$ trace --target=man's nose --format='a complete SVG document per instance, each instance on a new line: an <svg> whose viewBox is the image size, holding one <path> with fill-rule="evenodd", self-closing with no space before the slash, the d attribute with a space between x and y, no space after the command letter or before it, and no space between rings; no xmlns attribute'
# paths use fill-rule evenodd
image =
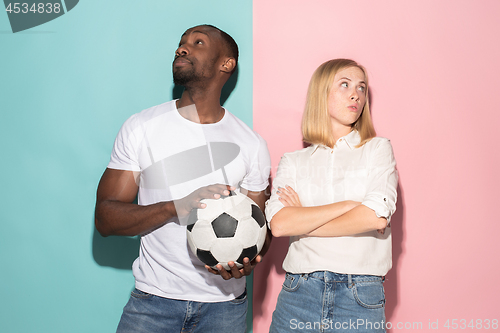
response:
<svg viewBox="0 0 500 333"><path fill-rule="evenodd" d="M177 55L175 56L188 55L189 53L189 49L183 45L180 45L177 49L175 53Z"/></svg>

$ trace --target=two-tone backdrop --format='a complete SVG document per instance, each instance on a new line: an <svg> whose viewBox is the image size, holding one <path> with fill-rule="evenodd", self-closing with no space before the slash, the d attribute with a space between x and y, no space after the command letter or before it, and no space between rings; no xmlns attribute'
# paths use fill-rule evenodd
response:
<svg viewBox="0 0 500 333"><path fill-rule="evenodd" d="M372 113L378 135L391 138L400 174L398 211L392 221L394 266L386 279L387 317L393 331L446 331L499 330L500 313L496 301L500 295L497 277L500 223L496 209L498 205L500 146L497 136L500 117L498 98L500 47L498 43L500 4L497 0L419 0L209 1L195 0L180 2L162 0L107 1L65 1L64 14L38 26L13 33L7 10L0 13L0 122L2 191L0 197L0 282L3 297L0 306L0 332L113 332L134 283L130 268L138 250L137 238L99 237L92 224L97 183L108 162L113 140L123 121L132 114L177 96L171 77L171 62L181 34L189 27L202 23L214 24L234 36L240 47L241 55L237 80L224 105L266 138L273 160L273 174L281 154L301 148L300 121L308 82L315 68L328 59L348 56L368 67ZM275 239L263 263L256 268L253 278L253 312L249 316L249 331L266 333L285 272L280 268L288 243L286 239Z"/></svg>

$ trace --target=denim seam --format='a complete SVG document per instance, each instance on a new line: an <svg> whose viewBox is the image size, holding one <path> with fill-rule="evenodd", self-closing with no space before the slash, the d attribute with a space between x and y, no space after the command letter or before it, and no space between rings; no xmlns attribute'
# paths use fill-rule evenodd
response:
<svg viewBox="0 0 500 333"><path fill-rule="evenodd" d="M384 307L385 303L385 295L384 298L380 303L372 305L368 304L365 303L360 300L357 290L356 284L354 284L353 288L352 288L354 296L355 299L358 304L366 308L371 309L376 309Z"/></svg>
<svg viewBox="0 0 500 333"><path fill-rule="evenodd" d="M285 278L285 281L283 282L282 289L288 292L293 292L297 290L301 284L302 279L303 281L303 276L299 276L298 279L298 280L295 286L293 284L297 279L293 276L290 275L292 274L287 274ZM290 286L291 284L291 288L286 285L286 281L289 279L291 281Z"/></svg>
<svg viewBox="0 0 500 333"><path fill-rule="evenodd" d="M141 293L138 293L134 291L132 291L131 294L132 297L139 299L148 299L153 297L153 294L146 293L141 291Z"/></svg>

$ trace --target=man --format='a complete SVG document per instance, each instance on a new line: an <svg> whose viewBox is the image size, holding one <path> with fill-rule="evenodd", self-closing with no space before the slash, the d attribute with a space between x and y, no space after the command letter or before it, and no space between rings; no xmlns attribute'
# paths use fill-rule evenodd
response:
<svg viewBox="0 0 500 333"><path fill-rule="evenodd" d="M269 154L264 140L220 105L221 89L237 66L238 50L236 43L229 35L213 26L203 25L188 29L182 36L173 63L174 84L185 86L181 99L165 103L133 115L123 125L116 139L110 162L100 181L97 196L95 225L102 235L141 236L140 255L133 265L136 288L125 308L117 332L210 332L214 331L245 332L247 303L244 276L249 275L269 245L269 237L261 254L251 262L245 257L243 268L238 269L234 263L230 263L231 271L225 271L220 264L215 270L203 265L188 249L186 238L186 217L193 208L205 208L200 200L228 195L230 190L240 190L251 198L263 209L266 198L270 165ZM238 147L237 154L230 158L223 152L223 162L214 160L217 154L210 150L212 141ZM206 152L212 161L207 163L200 152ZM138 193L138 205L133 203Z"/></svg>

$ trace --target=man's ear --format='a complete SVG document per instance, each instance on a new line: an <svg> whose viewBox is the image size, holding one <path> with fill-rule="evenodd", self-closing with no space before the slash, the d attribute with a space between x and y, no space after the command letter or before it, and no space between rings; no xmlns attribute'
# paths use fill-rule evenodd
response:
<svg viewBox="0 0 500 333"><path fill-rule="evenodd" d="M222 65L221 67L221 71L228 73L232 73L236 65L236 62L234 58L226 58L226 59Z"/></svg>

